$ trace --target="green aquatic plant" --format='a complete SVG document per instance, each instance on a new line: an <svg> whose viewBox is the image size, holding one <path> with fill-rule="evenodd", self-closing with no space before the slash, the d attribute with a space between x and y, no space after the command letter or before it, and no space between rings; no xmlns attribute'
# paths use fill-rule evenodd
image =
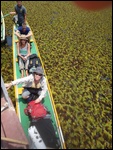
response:
<svg viewBox="0 0 113 150"><path fill-rule="evenodd" d="M52 92L53 97L58 114L67 148L72 149L108 149L112 148L112 133L111 135L112 127L112 41L112 13L111 9L107 9L102 11L96 12L88 12L80 10L76 7L72 7L71 2L45 1L23 1L23 3L27 9L27 20L34 34L40 53ZM6 45L1 47L1 72L5 83L14 79L13 74L13 50ZM15 1L2 1L1 8L4 14L6 14L14 9ZM5 18L6 28L6 34L9 35L9 30L12 30L12 16L10 16ZM7 92L10 94L12 101L15 102L14 89Z"/></svg>

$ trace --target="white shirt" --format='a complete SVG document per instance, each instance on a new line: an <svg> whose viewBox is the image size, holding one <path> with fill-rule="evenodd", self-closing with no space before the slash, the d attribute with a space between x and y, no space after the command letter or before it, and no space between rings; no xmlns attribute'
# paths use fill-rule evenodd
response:
<svg viewBox="0 0 113 150"><path fill-rule="evenodd" d="M12 81L12 85L16 85L24 83L27 84L24 86L28 87L32 87L31 86L34 81L34 77L32 73L31 75L30 75L26 77L22 78ZM46 95L47 87L46 78L43 76L40 80L41 88L42 90L40 94L39 99L42 100Z"/></svg>

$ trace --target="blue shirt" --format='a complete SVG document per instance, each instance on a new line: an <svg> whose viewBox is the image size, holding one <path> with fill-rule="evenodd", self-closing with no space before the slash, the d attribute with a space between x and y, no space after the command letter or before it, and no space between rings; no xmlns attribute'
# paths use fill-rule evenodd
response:
<svg viewBox="0 0 113 150"><path fill-rule="evenodd" d="M26 9L23 5L20 7L17 5L15 5L15 10L18 16L18 23L21 24L24 22L25 15L26 13Z"/></svg>
<svg viewBox="0 0 113 150"><path fill-rule="evenodd" d="M19 28L18 26L18 29L21 35L22 34L27 35L30 30L29 26L28 28L27 26L25 31L24 32L21 25Z"/></svg>

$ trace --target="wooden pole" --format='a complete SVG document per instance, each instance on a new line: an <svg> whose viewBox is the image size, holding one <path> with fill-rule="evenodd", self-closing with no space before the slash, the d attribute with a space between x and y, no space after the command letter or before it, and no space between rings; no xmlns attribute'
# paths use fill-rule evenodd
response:
<svg viewBox="0 0 113 150"><path fill-rule="evenodd" d="M1 137L1 140L14 143L18 144L27 145L29 144L26 142L21 141L12 139L10 138L5 137Z"/></svg>

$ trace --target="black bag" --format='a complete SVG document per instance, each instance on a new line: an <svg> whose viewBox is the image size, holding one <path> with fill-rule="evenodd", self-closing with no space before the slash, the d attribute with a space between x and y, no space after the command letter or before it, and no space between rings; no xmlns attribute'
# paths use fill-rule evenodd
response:
<svg viewBox="0 0 113 150"><path fill-rule="evenodd" d="M29 56L29 62L28 69L30 72L30 69L34 68L38 68L36 67L41 66L41 62L39 57L35 54L33 54ZM31 70L31 72L32 72L32 71Z"/></svg>
<svg viewBox="0 0 113 150"><path fill-rule="evenodd" d="M60 142L57 136L56 135L55 130L53 126L52 121L50 117L48 118L44 117L46 118L42 118L40 119L35 121L31 121L30 126L33 126L34 125L37 129L46 146L51 148L55 148L57 149L61 146L60 143Z"/></svg>
<svg viewBox="0 0 113 150"><path fill-rule="evenodd" d="M27 102L30 102L31 100L35 100L39 97L38 92L39 91L43 89L39 88L35 88L29 87L24 87L24 89L27 89L31 94L30 93L28 100L27 98Z"/></svg>
<svg viewBox="0 0 113 150"><path fill-rule="evenodd" d="M38 91L41 91L42 90L41 87L39 88L28 87L24 87L24 89L27 89L30 93L35 94L37 95Z"/></svg>

